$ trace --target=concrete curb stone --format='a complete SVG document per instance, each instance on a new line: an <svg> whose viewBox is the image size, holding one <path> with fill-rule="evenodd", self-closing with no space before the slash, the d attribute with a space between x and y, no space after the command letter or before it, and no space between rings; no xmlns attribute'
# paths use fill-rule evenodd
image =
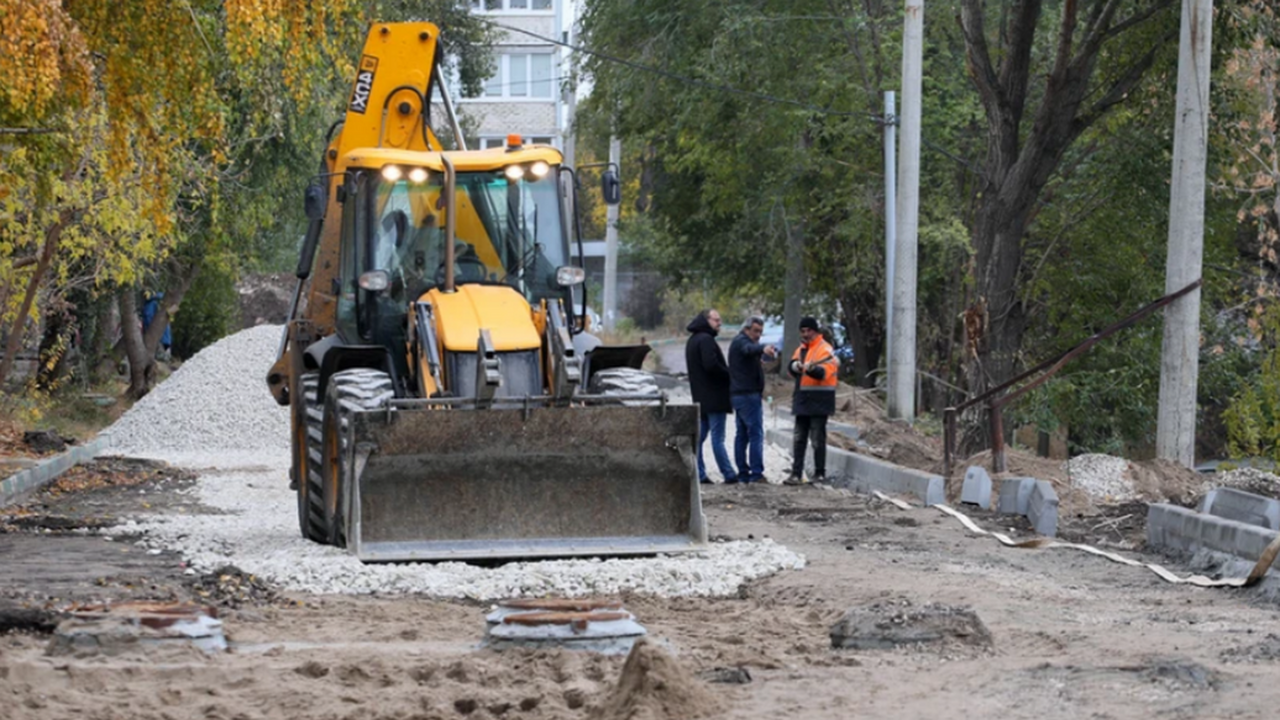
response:
<svg viewBox="0 0 1280 720"><path fill-rule="evenodd" d="M992 480L984 468L977 466L970 466L966 471L961 494L961 503L972 504L984 509L991 507L992 485Z"/></svg>
<svg viewBox="0 0 1280 720"><path fill-rule="evenodd" d="M1047 537L1055 537L1058 518L1059 500L1051 484L1042 480L1036 480L1029 496L1026 515L1031 522L1036 532Z"/></svg>
<svg viewBox="0 0 1280 720"><path fill-rule="evenodd" d="M1005 514L1027 515L1028 505L1031 492L1036 483L1036 479L1028 477L1004 479L1000 486L998 502L998 512Z"/></svg>
<svg viewBox="0 0 1280 720"><path fill-rule="evenodd" d="M1192 553L1202 550L1215 550L1257 562L1270 542L1277 536L1276 531L1238 521L1200 513L1194 510L1164 503L1153 503L1148 506L1147 525L1147 543L1154 547Z"/></svg>
<svg viewBox="0 0 1280 720"><path fill-rule="evenodd" d="M945 485L942 477L871 458L827 445L827 474L832 478L842 478L845 485L859 493L869 494L876 489L888 494L907 495L914 497L927 506L945 502ZM767 441L786 447L792 447L792 433L788 430L766 429ZM812 456L810 452L806 456L806 467L812 467Z"/></svg>
<svg viewBox="0 0 1280 720"><path fill-rule="evenodd" d="M108 449L111 441L107 433L103 433L87 443L73 447L65 452L41 461L36 466L16 473L0 482L0 507L11 504L23 496L40 488L76 465L91 460Z"/></svg>
<svg viewBox="0 0 1280 720"><path fill-rule="evenodd" d="M1280 530L1280 501L1233 488L1214 488L1206 494L1198 510L1202 513L1274 530Z"/></svg>

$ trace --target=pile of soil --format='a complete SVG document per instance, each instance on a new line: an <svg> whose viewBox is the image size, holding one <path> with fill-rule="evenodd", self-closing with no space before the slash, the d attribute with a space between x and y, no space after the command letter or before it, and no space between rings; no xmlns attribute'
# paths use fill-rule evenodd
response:
<svg viewBox="0 0 1280 720"><path fill-rule="evenodd" d="M242 330L262 324L282 324L286 322L297 279L286 273L246 275L237 284Z"/></svg>
<svg viewBox="0 0 1280 720"><path fill-rule="evenodd" d="M719 710L719 703L697 679L674 658L647 640L639 640L631 650L617 684L599 707L595 708L591 715L594 720L658 720L664 718L692 718L705 717Z"/></svg>

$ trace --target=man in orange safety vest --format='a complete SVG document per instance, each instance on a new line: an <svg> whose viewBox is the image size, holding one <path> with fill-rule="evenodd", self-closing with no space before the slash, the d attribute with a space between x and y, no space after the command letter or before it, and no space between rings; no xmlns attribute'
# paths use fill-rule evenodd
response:
<svg viewBox="0 0 1280 720"><path fill-rule="evenodd" d="M835 412L835 400L838 378L839 360L830 344L822 337L816 318L804 317L800 323L801 345L796 349L788 368L796 383L792 404L792 413L795 418L793 441L793 463L790 475L783 482L787 485L801 485L807 482L803 474L807 442L814 448L814 482L826 482L826 430L828 417Z"/></svg>

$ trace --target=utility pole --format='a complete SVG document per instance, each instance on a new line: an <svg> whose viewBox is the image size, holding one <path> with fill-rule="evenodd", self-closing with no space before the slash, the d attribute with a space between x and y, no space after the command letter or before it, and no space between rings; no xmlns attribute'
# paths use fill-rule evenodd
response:
<svg viewBox="0 0 1280 720"><path fill-rule="evenodd" d="M885 233L886 252L885 277L886 290L885 319L885 370L892 366L892 345L889 341L892 325L895 250L896 236L896 159L895 155L896 143L896 104L894 91L885 91L884 96L884 114L883 127L884 131Z"/></svg>
<svg viewBox="0 0 1280 720"><path fill-rule="evenodd" d="M620 204L607 205L607 222L605 244L605 259L603 293L603 323L606 331L613 331L616 325L617 305L617 288L618 224ZM609 148L609 161L620 172L621 140L615 136L611 136Z"/></svg>
<svg viewBox="0 0 1280 720"><path fill-rule="evenodd" d="M1166 274L1166 293L1172 293L1199 279L1202 272L1208 106L1213 0L1182 0L1182 8ZM1192 467L1195 461L1196 410L1200 332L1200 292L1199 288L1172 302L1165 311L1157 431L1157 457Z"/></svg>
<svg viewBox="0 0 1280 720"><path fill-rule="evenodd" d="M921 113L923 30L924 0L906 0L904 24L902 86L901 143L899 151L899 165L901 172L898 178L897 237L893 269L893 293L889 343L891 350L891 363L888 367L888 413L891 418L914 421L915 411L917 258Z"/></svg>

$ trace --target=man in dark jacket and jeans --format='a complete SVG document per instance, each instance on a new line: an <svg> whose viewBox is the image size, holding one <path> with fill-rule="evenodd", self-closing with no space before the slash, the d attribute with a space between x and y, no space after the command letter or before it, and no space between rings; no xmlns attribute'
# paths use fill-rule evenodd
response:
<svg viewBox="0 0 1280 720"><path fill-rule="evenodd" d="M724 444L727 414L731 412L729 369L716 339L722 321L717 310L709 309L700 313L686 328L692 334L686 345L686 363L693 400L700 405L700 433L697 457L698 476L701 483L709 483L703 456L702 447L709 434L716 463L726 483L732 484L738 481Z"/></svg>
<svg viewBox="0 0 1280 720"><path fill-rule="evenodd" d="M736 429L734 455L740 482L749 483L764 480L763 444L764 432L762 399L764 387L762 360L766 356L772 359L776 354L776 348L759 343L763 328L763 318L751 317L729 347L729 362L731 403L736 420Z"/></svg>

